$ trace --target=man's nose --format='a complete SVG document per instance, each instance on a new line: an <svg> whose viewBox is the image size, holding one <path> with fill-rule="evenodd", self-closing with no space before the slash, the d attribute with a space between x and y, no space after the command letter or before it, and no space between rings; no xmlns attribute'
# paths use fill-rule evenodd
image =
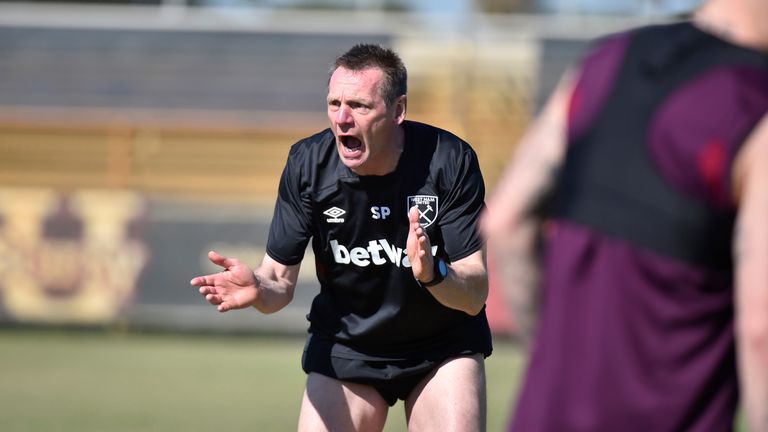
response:
<svg viewBox="0 0 768 432"><path fill-rule="evenodd" d="M349 124L353 123L353 118L348 108L343 106L341 106L337 114L337 123L342 124Z"/></svg>

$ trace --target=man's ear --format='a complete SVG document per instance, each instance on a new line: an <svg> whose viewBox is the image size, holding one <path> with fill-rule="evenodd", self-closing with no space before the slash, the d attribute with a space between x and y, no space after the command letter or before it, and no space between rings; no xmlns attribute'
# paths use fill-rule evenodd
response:
<svg viewBox="0 0 768 432"><path fill-rule="evenodd" d="M402 123L405 119L407 108L407 95L402 95L396 100L395 105L395 121L398 125Z"/></svg>

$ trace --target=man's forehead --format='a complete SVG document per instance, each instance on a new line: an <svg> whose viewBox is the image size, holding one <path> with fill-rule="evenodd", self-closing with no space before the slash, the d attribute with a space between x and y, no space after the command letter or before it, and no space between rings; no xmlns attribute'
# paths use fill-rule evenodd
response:
<svg viewBox="0 0 768 432"><path fill-rule="evenodd" d="M365 67L360 69L349 69L343 66L339 66L333 73L332 75L350 75L371 76L375 76L380 78L383 76L383 72L381 68L374 66Z"/></svg>
<svg viewBox="0 0 768 432"><path fill-rule="evenodd" d="M340 67L335 71L331 77L328 88L329 95L334 94L334 95L342 93L347 96L377 96L383 78L383 74L381 70L376 68L369 68L361 70L350 70Z"/></svg>

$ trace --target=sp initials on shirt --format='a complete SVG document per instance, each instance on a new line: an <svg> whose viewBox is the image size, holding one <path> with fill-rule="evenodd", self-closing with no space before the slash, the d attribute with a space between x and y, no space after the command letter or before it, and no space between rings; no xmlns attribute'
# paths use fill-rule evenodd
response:
<svg viewBox="0 0 768 432"><path fill-rule="evenodd" d="M372 208L371 206L372 219L377 220L381 219L382 220L386 219L391 213L391 211L389 207L383 206L373 206Z"/></svg>

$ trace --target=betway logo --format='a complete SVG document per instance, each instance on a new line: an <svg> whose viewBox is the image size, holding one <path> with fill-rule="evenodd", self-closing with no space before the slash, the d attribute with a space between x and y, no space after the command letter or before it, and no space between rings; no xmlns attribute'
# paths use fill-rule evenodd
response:
<svg viewBox="0 0 768 432"><path fill-rule="evenodd" d="M403 248L397 247L390 245L386 239L370 240L366 248L360 247L349 248L340 244L335 240L331 240L330 242L335 262L341 264L353 264L360 267L366 267L371 264L378 265L383 265L390 263L408 268L410 268L411 264L406 252ZM432 246L432 256L436 255L438 246Z"/></svg>

